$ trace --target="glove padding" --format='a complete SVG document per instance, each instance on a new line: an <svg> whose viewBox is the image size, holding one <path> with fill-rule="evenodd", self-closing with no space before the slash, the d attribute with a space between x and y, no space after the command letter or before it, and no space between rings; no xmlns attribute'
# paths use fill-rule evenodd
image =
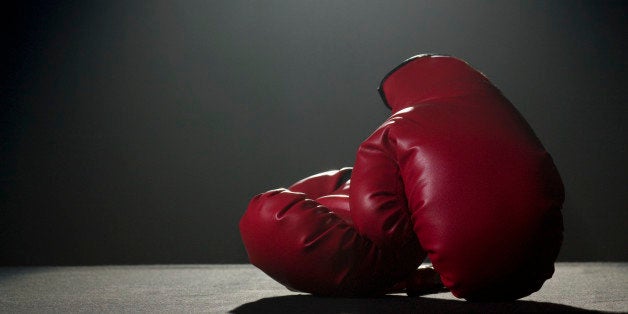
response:
<svg viewBox="0 0 628 314"><path fill-rule="evenodd" d="M414 273L424 256L413 233L402 246L392 250L377 247L373 242L357 233L350 218L349 205L349 181L351 167L335 171L330 171L301 180L289 188L269 191L253 198L239 224L241 235L251 263L282 284L293 290L306 292L318 295L341 296L372 296L392 292L396 284Z"/></svg>
<svg viewBox="0 0 628 314"><path fill-rule="evenodd" d="M380 95L394 113L359 147L352 177L350 213L359 234L373 241L377 247L398 251L405 247L412 234L417 236L421 246L428 254L443 283L457 297L478 300L497 300L521 298L539 289L545 280L552 276L556 257L562 242L562 216L560 211L564 198L563 185L552 159L527 123L514 107L486 77L461 60L443 56L422 55L407 60L384 78L380 86Z"/></svg>

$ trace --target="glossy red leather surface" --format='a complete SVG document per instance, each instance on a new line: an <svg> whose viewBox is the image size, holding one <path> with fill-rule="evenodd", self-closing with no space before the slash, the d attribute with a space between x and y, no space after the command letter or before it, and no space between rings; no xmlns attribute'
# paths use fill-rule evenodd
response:
<svg viewBox="0 0 628 314"><path fill-rule="evenodd" d="M511 299L523 297L539 289L545 280L552 276L554 263L562 242L562 216L560 212L564 198L562 182L552 159L528 124L514 107L488 79L461 60L440 56L420 56L405 62L382 81L380 92L393 113L359 148L351 182L350 199L351 215L358 233L371 240L379 247L392 249L411 246L416 235L422 249L426 251L444 283L456 296L469 299Z"/></svg>
<svg viewBox="0 0 628 314"><path fill-rule="evenodd" d="M383 250L377 247L369 240L359 235L352 226L349 210L349 195L350 185L346 180L351 171L350 167L336 171L331 171L309 177L296 183L288 189L279 189L266 192L253 198L240 222L241 235L251 263L279 282L294 290L320 295L347 296L357 296L380 295L390 291L394 284L402 280L414 271L419 263L416 247L398 247L394 250Z"/></svg>

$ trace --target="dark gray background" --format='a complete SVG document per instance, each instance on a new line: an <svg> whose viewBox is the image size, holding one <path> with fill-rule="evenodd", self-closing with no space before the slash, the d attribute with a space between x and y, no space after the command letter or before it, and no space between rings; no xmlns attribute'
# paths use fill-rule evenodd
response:
<svg viewBox="0 0 628 314"><path fill-rule="evenodd" d="M236 225L252 195L287 184L316 172L353 164L356 147L389 115L375 90L381 78L402 60L417 53L436 52L461 57L486 74L523 113L554 158L566 186L565 220L566 238L559 260L628 260L627 134L626 85L626 7L622 2L542 1L279 1L259 2L237 1L82 1L59 4L30 3L3 7L0 145L0 264L210 263L247 261Z"/></svg>

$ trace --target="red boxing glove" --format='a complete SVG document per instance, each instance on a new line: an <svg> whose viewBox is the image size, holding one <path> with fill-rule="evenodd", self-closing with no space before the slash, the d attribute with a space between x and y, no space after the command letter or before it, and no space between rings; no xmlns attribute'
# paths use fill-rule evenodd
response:
<svg viewBox="0 0 628 314"><path fill-rule="evenodd" d="M420 55L405 61L383 79L379 89L384 102L394 113L359 148L353 173L350 199L351 215L358 233L374 241L378 247L401 251L416 234L423 250L427 252L444 285L457 297L479 300L518 299L538 290L553 273L555 260L562 242L562 216L560 211L564 198L563 184L551 158L522 116L487 78L461 60L444 56ZM406 227L413 224L413 230Z"/></svg>
<svg viewBox="0 0 628 314"><path fill-rule="evenodd" d="M279 282L291 289L319 295L348 296L358 296L379 295L392 291L396 284L412 274L424 256L419 256L420 251L416 237L412 234L414 242L406 247L399 247L394 250L381 249L374 245L370 240L359 235L353 227L349 210L349 178L351 174L351 168L344 168L337 171L331 171L309 177L294 184L288 189L277 189L259 195L253 198L239 224L241 235L251 263Z"/></svg>

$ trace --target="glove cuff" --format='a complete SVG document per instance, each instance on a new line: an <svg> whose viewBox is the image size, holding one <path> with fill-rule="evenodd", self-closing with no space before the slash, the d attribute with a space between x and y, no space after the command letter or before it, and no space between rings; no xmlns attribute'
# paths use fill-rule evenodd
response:
<svg viewBox="0 0 628 314"><path fill-rule="evenodd" d="M385 105L395 112L428 100L443 98L450 98L485 91L487 87L495 89L484 75L470 66L465 62L456 58L448 56L428 54L422 54L407 59L387 74L382 80L378 88L379 93Z"/></svg>

